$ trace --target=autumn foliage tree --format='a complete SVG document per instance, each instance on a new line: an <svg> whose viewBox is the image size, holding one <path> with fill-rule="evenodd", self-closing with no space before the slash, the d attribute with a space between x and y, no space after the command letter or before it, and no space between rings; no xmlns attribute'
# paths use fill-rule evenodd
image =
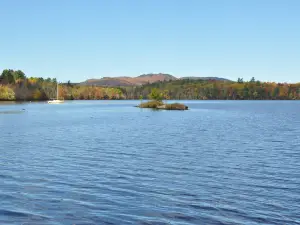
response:
<svg viewBox="0 0 300 225"><path fill-rule="evenodd" d="M164 81L137 86L121 87L81 86L83 85L73 84L70 81L64 84L60 84L59 89L59 97L68 100L90 100L113 99L145 99L152 99L158 101L165 99L187 99L210 100L214 99L227 100L300 100L300 83L296 83L292 84L288 83L262 82L253 77L250 81L246 81L239 77L237 82L209 79L211 80L191 79L182 79L170 81ZM23 71L18 70L4 69L0 76L0 100L47 100L56 97L56 86L57 82L56 78L27 77Z"/></svg>
<svg viewBox="0 0 300 225"><path fill-rule="evenodd" d="M56 97L57 82L55 78L53 79L49 78L45 79L41 77L26 77L25 73L19 70L16 71L12 70L3 70L0 76L0 100L47 100ZM68 83L59 85L59 97L67 100L86 99L84 100L97 99L97 100L104 99L124 99L124 96L122 92L119 88L114 88L83 86L73 85L69 81Z"/></svg>
<svg viewBox="0 0 300 225"><path fill-rule="evenodd" d="M300 99L300 83L291 84L287 83L261 82L257 80L253 77L250 81L245 81L240 77L237 82L230 81L210 80L192 80L186 79L148 84L136 87L133 89L129 87L124 88L124 93L127 99L136 99L141 95L150 99L161 98L159 93L163 93L162 98L167 99L165 94L168 93L169 99L195 99L204 100L208 99L233 100L287 100Z"/></svg>

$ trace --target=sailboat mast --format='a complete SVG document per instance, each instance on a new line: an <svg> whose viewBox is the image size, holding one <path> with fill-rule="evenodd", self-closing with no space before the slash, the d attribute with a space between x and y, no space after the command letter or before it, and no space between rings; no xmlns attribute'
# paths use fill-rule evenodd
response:
<svg viewBox="0 0 300 225"><path fill-rule="evenodd" d="M57 101L58 99L58 81L57 83Z"/></svg>

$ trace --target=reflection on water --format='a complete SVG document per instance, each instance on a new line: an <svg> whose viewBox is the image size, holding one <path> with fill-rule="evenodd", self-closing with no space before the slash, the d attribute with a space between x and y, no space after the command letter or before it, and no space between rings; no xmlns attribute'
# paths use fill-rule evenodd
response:
<svg viewBox="0 0 300 225"><path fill-rule="evenodd" d="M25 112L25 108L24 110L20 110L10 111L4 111L0 110L0 114L15 114L24 113Z"/></svg>
<svg viewBox="0 0 300 225"><path fill-rule="evenodd" d="M28 104L30 102L22 102L6 101L0 101L0 114L17 114L24 113L26 109L24 107L20 108L20 106L24 106Z"/></svg>

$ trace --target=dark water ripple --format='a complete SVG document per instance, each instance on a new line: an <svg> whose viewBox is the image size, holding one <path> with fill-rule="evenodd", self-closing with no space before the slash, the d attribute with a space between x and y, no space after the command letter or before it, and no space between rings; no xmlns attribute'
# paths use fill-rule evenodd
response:
<svg viewBox="0 0 300 225"><path fill-rule="evenodd" d="M51 105L36 103L21 105L0 105L0 129L1 133L0 146L1 155L0 168L0 224L87 224L264 224L300 224L300 101L246 101L242 102L226 101L190 101L185 103L192 109L185 112L171 112L143 110L132 107L138 102L130 101L76 101L60 105ZM19 111L23 108L27 109L21 113L8 113Z"/></svg>

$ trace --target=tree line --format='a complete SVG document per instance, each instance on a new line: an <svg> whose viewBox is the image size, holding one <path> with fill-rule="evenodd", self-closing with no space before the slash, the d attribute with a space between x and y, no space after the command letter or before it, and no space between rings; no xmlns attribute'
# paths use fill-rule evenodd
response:
<svg viewBox="0 0 300 225"><path fill-rule="evenodd" d="M51 99L56 98L57 88L57 81L54 77L53 79L49 78L45 79L41 77L28 77L20 70L4 69L0 76L0 100L21 101L32 101L47 100ZM125 98L119 88L97 87L81 86L74 84L73 85L70 81L64 84L63 83L59 84L58 94L60 99L71 100L108 99L123 99Z"/></svg>
<svg viewBox="0 0 300 225"><path fill-rule="evenodd" d="M129 99L148 99L151 92L154 88L164 98L183 100L185 99L190 100L194 99L199 100L300 100L300 83L296 83L292 84L288 83L262 82L254 79L253 77L250 81L245 81L240 77L236 82L232 81L208 80L203 80L185 79L163 82L159 82L136 87L125 87L121 89L125 97Z"/></svg>
<svg viewBox="0 0 300 225"><path fill-rule="evenodd" d="M224 100L300 100L300 83L296 83L292 84L288 83L262 82L253 78L249 81L245 81L240 77L236 82L232 81L210 80L181 79L179 80L158 82L150 84L149 83L141 86L123 87L113 87L83 86L78 84L74 84L70 82L59 84L59 97L68 100L88 100L93 99L97 100L106 99L147 99L152 98L155 94L157 98L166 99L176 99L181 100L186 99L211 100L215 99ZM0 76L0 100L17 100L21 101L36 100L47 100L52 98L56 98L57 80L50 78L45 79L41 77L28 77L20 70L5 69Z"/></svg>

